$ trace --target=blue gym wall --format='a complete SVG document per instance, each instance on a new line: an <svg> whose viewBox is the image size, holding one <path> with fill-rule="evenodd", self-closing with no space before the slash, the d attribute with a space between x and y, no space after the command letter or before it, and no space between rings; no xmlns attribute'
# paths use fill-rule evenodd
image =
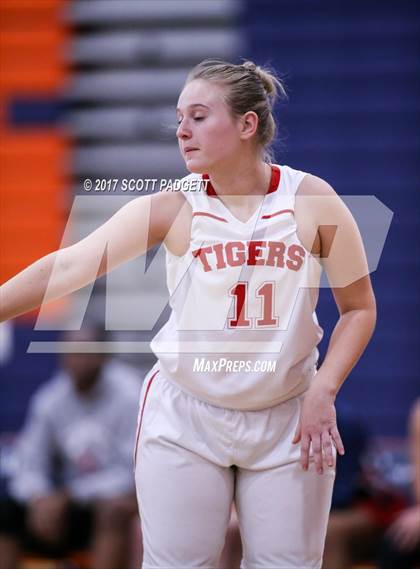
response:
<svg viewBox="0 0 420 569"><path fill-rule="evenodd" d="M420 4L416 1L342 1L248 0L242 24L249 43L248 56L260 64L269 63L286 80L289 102L276 111L281 136L275 152L277 161L315 174L325 179L342 195L374 195L395 213L378 268L372 275L378 306L378 321L375 334L363 357L342 388L338 399L363 416L373 435L405 435L408 410L415 396L419 394L420 363L419 348L419 193L420 123L419 38ZM338 317L330 292L324 289L321 294L318 311L320 320L328 335ZM325 353L327 343L323 340L321 354Z"/></svg>

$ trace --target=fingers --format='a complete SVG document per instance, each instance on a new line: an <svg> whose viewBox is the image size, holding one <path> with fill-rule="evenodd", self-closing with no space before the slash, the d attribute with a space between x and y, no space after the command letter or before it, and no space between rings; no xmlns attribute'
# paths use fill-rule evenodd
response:
<svg viewBox="0 0 420 569"><path fill-rule="evenodd" d="M332 444L331 440L332 436L327 432L323 432L321 437L322 443L322 448L323 454L327 463L328 467L333 467L334 465L334 460Z"/></svg>
<svg viewBox="0 0 420 569"><path fill-rule="evenodd" d="M323 474L323 459L322 452L321 435L314 434L311 441L312 443L313 456L316 470L318 474Z"/></svg>
<svg viewBox="0 0 420 569"><path fill-rule="evenodd" d="M304 470L308 470L309 464L311 446L312 448L312 455L317 473L322 475L324 471L324 460L329 468L333 468L335 463L333 445L333 441L339 453L342 455L344 454L344 447L337 428L330 430L331 432L327 431L310 433L301 431L299 436L301 439L301 454L300 459L301 465ZM292 442L296 442L294 438ZM332 432L334 429L334 436Z"/></svg>
<svg viewBox="0 0 420 569"><path fill-rule="evenodd" d="M340 455L344 455L345 451L343 443L340 435L338 430L336 426L335 426L329 431L331 432L331 436L334 442L335 446L337 450Z"/></svg>
<svg viewBox="0 0 420 569"><path fill-rule="evenodd" d="M304 434L301 435L301 451L300 460L303 470L308 470L309 462L310 443L311 441L308 433Z"/></svg>
<svg viewBox="0 0 420 569"><path fill-rule="evenodd" d="M292 442L292 444L296 444L300 441L301 437L301 424L300 420L299 420L294 436Z"/></svg>

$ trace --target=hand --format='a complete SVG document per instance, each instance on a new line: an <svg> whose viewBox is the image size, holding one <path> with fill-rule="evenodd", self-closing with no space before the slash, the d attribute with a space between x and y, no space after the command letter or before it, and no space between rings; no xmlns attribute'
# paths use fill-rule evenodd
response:
<svg viewBox="0 0 420 569"><path fill-rule="evenodd" d="M419 542L420 544L420 505L417 505L404 510L388 530L388 534L393 541L403 551L412 551Z"/></svg>
<svg viewBox="0 0 420 569"><path fill-rule="evenodd" d="M68 506L69 499L67 494L63 492L58 492L50 495L40 497L35 499L30 502L28 512L28 525L32 531L42 539L50 543L59 541L63 533L65 518L65 513Z"/></svg>
<svg viewBox="0 0 420 569"><path fill-rule="evenodd" d="M309 454L311 444L313 453L316 469L319 474L323 474L323 455L329 467L334 467L333 448L333 442L339 454L344 455L344 447L337 427L335 406L334 405L334 397L327 391L314 383L308 391L304 399L299 422L292 443L296 444L301 440L301 464L303 469L307 471L309 464Z"/></svg>

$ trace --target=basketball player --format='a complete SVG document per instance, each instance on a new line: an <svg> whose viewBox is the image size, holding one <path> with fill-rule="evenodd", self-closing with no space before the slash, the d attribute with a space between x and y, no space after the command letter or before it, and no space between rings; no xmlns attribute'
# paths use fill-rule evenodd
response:
<svg viewBox="0 0 420 569"><path fill-rule="evenodd" d="M335 452L345 453L336 422L334 401L340 387L366 347L375 326L375 302L361 238L351 214L326 181L290 167L273 164L268 150L276 130L271 108L278 94L285 94L282 84L274 75L249 61L239 65L208 59L192 70L179 97L177 108L179 147L189 172L182 191L141 197L124 206L107 222L80 242L42 258L2 286L4 320L40 305L47 289L46 300L62 296L87 284L97 277L96 262L107 243L107 271L163 241L167 254L167 273L172 315L151 344L159 360L146 377L141 395L135 454L136 481L144 544L143 569L159 568L216 567L223 545L232 505L235 501L243 544L243 568L320 568L335 471ZM322 335L315 313L321 268L327 272L339 314L323 365L317 370L317 347Z"/></svg>

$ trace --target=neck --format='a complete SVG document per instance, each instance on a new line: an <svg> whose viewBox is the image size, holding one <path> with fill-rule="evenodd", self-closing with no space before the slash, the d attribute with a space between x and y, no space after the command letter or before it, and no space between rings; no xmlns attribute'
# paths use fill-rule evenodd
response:
<svg viewBox="0 0 420 569"><path fill-rule="evenodd" d="M234 196L237 195L256 195L260 196L266 194L269 186L271 175L271 165L264 163L258 156L251 159L241 156L235 162L230 160L228 167L222 164L213 168L208 172L212 186L218 195Z"/></svg>

